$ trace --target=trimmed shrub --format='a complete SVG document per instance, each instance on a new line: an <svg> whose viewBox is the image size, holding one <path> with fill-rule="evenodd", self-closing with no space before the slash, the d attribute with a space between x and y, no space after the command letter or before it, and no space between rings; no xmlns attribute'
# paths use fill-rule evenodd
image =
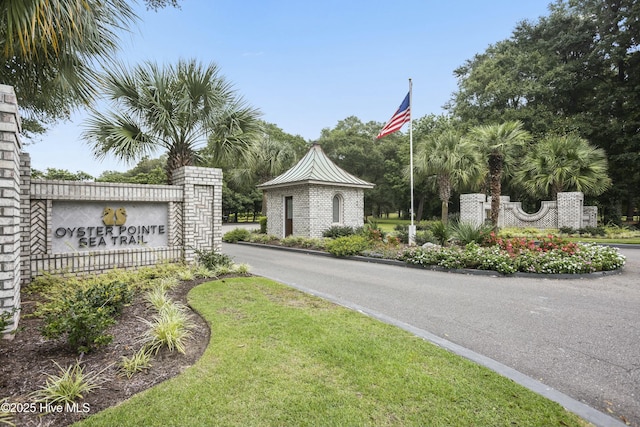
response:
<svg viewBox="0 0 640 427"><path fill-rule="evenodd" d="M598 236L602 237L606 236L606 232L604 227L599 226L599 227L588 226L578 230L578 232L582 235L586 234L590 234L592 236Z"/></svg>
<svg viewBox="0 0 640 427"><path fill-rule="evenodd" d="M267 234L267 217L265 216L263 216L259 218L260 230L260 234Z"/></svg>
<svg viewBox="0 0 640 427"><path fill-rule="evenodd" d="M44 325L41 332L46 338L53 339L65 336L70 347L79 353L85 353L96 347L110 343L113 337L104 333L108 327L115 323L114 317L120 313L124 305L131 301L133 294L126 284L117 282L99 283L85 289L79 289L69 297L64 296L59 300L50 302L43 310L45 314L44 319Z"/></svg>
<svg viewBox="0 0 640 427"><path fill-rule="evenodd" d="M559 232L563 234L574 234L578 231L572 227L566 226L564 226L559 228Z"/></svg>
<svg viewBox="0 0 640 427"><path fill-rule="evenodd" d="M334 225L328 229L323 232L323 237L331 238L335 239L341 237L349 236L353 235L357 232L353 227L347 226L340 226Z"/></svg>
<svg viewBox="0 0 640 427"><path fill-rule="evenodd" d="M222 240L226 242L232 243L236 243L239 241L247 241L251 234L249 230L242 228L236 228L224 234Z"/></svg>
<svg viewBox="0 0 640 427"><path fill-rule="evenodd" d="M253 234L249 237L248 242L265 244L277 242L278 238L272 235L264 234Z"/></svg>
<svg viewBox="0 0 640 427"><path fill-rule="evenodd" d="M298 248L311 249L321 250L325 247L324 240L315 238L310 238L299 236L288 236L279 242L282 246L289 247L294 247Z"/></svg>
<svg viewBox="0 0 640 427"><path fill-rule="evenodd" d="M396 224L394 228L394 233L395 235L402 243L407 244L408 242L408 227L410 226L403 224Z"/></svg>
<svg viewBox="0 0 640 427"><path fill-rule="evenodd" d="M346 236L337 238L326 243L326 250L335 256L342 257L357 255L369 247L369 243L367 239L360 235L354 235L350 236Z"/></svg>
<svg viewBox="0 0 640 427"><path fill-rule="evenodd" d="M437 243L437 241L433 234L430 230L420 230L422 231L417 231L416 234L415 241L416 239L416 244L420 246L424 245L426 243ZM407 234L407 240L408 238L408 232Z"/></svg>
<svg viewBox="0 0 640 427"><path fill-rule="evenodd" d="M231 257L225 254L220 253L215 251L209 251L195 250L196 258L197 262L209 270L213 271L220 267L224 267L229 268L233 266L233 261Z"/></svg>

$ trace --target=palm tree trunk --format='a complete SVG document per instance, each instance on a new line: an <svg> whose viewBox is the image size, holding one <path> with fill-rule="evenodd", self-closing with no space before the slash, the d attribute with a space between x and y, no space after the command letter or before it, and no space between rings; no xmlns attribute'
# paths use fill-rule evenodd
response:
<svg viewBox="0 0 640 427"><path fill-rule="evenodd" d="M551 188L551 200L553 201L557 201L557 197L558 193L563 191L562 185L558 184L559 183L554 183Z"/></svg>
<svg viewBox="0 0 640 427"><path fill-rule="evenodd" d="M420 198L417 211L416 220L419 221L422 219L424 211L424 206L426 198L426 195L423 193Z"/></svg>
<svg viewBox="0 0 640 427"><path fill-rule="evenodd" d="M191 149L183 144L175 144L169 148L166 167L167 181L168 185L172 183L173 172L177 169L183 166L194 166L194 154Z"/></svg>
<svg viewBox="0 0 640 427"><path fill-rule="evenodd" d="M447 224L448 220L448 201L442 201L441 212L441 221L445 224Z"/></svg>
<svg viewBox="0 0 640 427"><path fill-rule="evenodd" d="M488 165L489 165L491 200L491 211L490 216L493 227L497 229L500 206L501 185L502 169L502 156L498 154L490 154Z"/></svg>
<svg viewBox="0 0 640 427"><path fill-rule="evenodd" d="M442 203L441 208L441 221L446 225L448 221L448 204L451 197L451 181L449 175L442 174L437 176L437 181L439 193L439 197Z"/></svg>

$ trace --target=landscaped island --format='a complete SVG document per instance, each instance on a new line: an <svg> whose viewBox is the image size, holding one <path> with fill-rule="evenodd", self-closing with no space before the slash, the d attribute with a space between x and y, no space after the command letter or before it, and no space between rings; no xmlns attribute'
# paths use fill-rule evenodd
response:
<svg viewBox="0 0 640 427"><path fill-rule="evenodd" d="M236 229L226 234L222 239L228 242L243 241L325 251L340 257L360 255L370 257L400 260L412 265L433 266L449 269L471 269L495 271L501 274L527 273L544 274L585 274L621 270L626 260L615 247L600 245L595 243L573 242L555 230L543 235L535 235L528 229L526 235L514 236L513 230L497 233L484 227L474 227L463 223L447 226L438 220L424 226L417 236L418 246L406 246L406 232L401 226L391 233L385 233L374 224L369 224L359 230L342 227L333 227L325 232L323 239L313 239L291 236L281 239L261 233L252 233L243 229Z"/></svg>

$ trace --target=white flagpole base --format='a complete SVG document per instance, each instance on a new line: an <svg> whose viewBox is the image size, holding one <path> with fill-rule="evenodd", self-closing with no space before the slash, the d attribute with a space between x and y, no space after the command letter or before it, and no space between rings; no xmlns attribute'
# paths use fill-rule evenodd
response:
<svg viewBox="0 0 640 427"><path fill-rule="evenodd" d="M416 226L414 225L410 225L408 229L408 239L409 245L414 246L416 243Z"/></svg>

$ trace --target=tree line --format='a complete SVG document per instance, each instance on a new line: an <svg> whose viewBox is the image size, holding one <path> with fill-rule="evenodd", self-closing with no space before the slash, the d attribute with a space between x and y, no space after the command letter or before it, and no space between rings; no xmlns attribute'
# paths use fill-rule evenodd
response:
<svg viewBox="0 0 640 427"><path fill-rule="evenodd" d="M459 86L440 116L430 115L414 120L416 219L438 215L446 220L450 206L455 210L457 193L476 190L493 196L491 221L496 222L500 194L508 194L534 210L538 200L552 198L560 191L582 191L605 213L605 221L619 222L623 213L632 218L635 214L640 173L639 63L640 5L632 0L559 0L549 6L549 16L519 23L510 38L493 44L454 71ZM260 120L260 110L245 103L213 63L204 64L194 59L164 65L148 62L130 67L108 62L117 45L117 31L137 20L126 0L2 1L0 42L5 60L2 82L15 86L18 100L26 115L25 128L36 133L81 105L92 110L84 135L97 156L111 156L139 163L134 169L122 174L107 172L96 179L169 181L173 170L184 165L220 167L225 171L224 204L232 210L260 210L261 196L254 187L291 167L305 152L310 142ZM366 214L379 216L395 212L406 218L410 204L408 184L409 147L406 133L398 132L376 141L382 122L363 123L353 115L338 122L334 128L324 128L316 141L340 167L377 185L365 193ZM147 0L148 7L159 9L177 2ZM108 103L98 109L92 101L100 93ZM91 58L106 65L101 73L91 68ZM56 16L63 7L70 13Z"/></svg>

